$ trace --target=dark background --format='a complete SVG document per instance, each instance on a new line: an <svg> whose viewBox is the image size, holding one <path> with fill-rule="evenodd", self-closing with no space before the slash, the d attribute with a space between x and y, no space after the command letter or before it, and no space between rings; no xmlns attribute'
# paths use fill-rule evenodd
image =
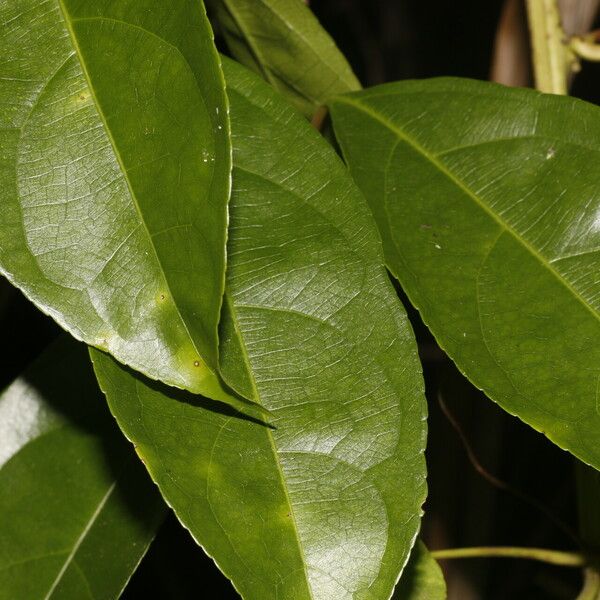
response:
<svg viewBox="0 0 600 600"><path fill-rule="evenodd" d="M576 528L573 459L517 419L506 414L465 380L435 343L414 311L410 311L423 358L430 415L429 447L427 453L430 489L421 534L431 549L477 545L509 545L575 549L575 544L543 513L493 485L477 474L467 459L464 446L437 402L440 393L486 469L512 486L546 504L566 523ZM495 34L502 3L497 0L313 0L311 7L342 49L364 86L392 80L450 75L488 80ZM164 523L123 598L206 599L224 600L237 597L231 586L172 516ZM495 558L443 562L451 600L571 599L577 595L581 582L577 570L549 566L531 561ZM7 351L0 367L0 383L5 385L59 333L57 327L28 303L21 295L2 280L0 287L0 323ZM574 84L573 94L595 102L600 101L600 66L586 65Z"/></svg>

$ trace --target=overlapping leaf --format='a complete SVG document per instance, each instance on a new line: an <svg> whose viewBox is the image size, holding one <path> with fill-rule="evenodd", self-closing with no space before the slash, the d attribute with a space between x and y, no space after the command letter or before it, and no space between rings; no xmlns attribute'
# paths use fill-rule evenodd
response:
<svg viewBox="0 0 600 600"><path fill-rule="evenodd" d="M446 79L390 84L338 99L332 106L335 130L352 174L369 201L383 237L388 266L396 276L438 340L467 376L495 401L591 465L600 468L600 275L600 109L576 100L466 80Z"/></svg>
<svg viewBox="0 0 600 600"><path fill-rule="evenodd" d="M218 378L217 331L224 281L227 206L230 184L230 147L224 83L201 0L80 2L73 0L3 0L0 4L0 55L0 270L43 310L79 339L103 349L154 379L228 401Z"/></svg>
<svg viewBox="0 0 600 600"><path fill-rule="evenodd" d="M0 592L2 600L39 599L107 600L117 598L145 552L166 509L158 493L112 420L95 380L85 347L67 339L54 345L0 396Z"/></svg>
<svg viewBox="0 0 600 600"><path fill-rule="evenodd" d="M413 544L425 491L425 410L422 381L412 332L385 272L379 241L365 202L328 144L265 84L242 68L228 63L226 73L231 104L234 157L234 189L232 197L227 300L222 333L223 372L231 384L272 411L271 428L203 400L144 380L100 352L93 351L96 373L120 426L133 442L169 504L246 599L331 599L388 598Z"/></svg>
<svg viewBox="0 0 600 600"><path fill-rule="evenodd" d="M443 574L436 560L432 557L424 544L419 539L411 552L410 559L396 588L392 600L445 600L447 596L446 591L446 586Z"/></svg>
<svg viewBox="0 0 600 600"><path fill-rule="evenodd" d="M276 89L288 97L298 109L310 117L319 106L335 95L358 89L360 85L347 62L327 33L304 2L297 0L210 0L215 9L215 15L230 50L235 58L258 73Z"/></svg>

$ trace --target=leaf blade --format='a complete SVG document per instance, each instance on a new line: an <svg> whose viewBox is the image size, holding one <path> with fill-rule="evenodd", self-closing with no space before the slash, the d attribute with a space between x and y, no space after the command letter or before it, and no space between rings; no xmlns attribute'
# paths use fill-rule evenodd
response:
<svg viewBox="0 0 600 600"><path fill-rule="evenodd" d="M333 102L332 113L340 142L353 176L370 202L384 240L387 261L438 340L469 379L505 408L590 464L600 465L599 449L592 443L600 425L595 403L599 359L593 341L600 329L597 301L597 249L594 216L597 204L593 191L593 175L586 164L593 155L594 108L577 101L481 83L450 79L387 85L365 94ZM357 141L368 145L377 129L379 137L376 153L383 166L360 154ZM351 133L360 126L367 128L363 135Z"/></svg>
<svg viewBox="0 0 600 600"><path fill-rule="evenodd" d="M215 15L232 55L240 62L258 73L276 89L284 94L306 116L311 117L317 108L325 103L328 98L340 93L360 89L360 85L347 62L325 30L320 25L308 6L293 0L263 0L259 2L244 0L214 0Z"/></svg>
<svg viewBox="0 0 600 600"><path fill-rule="evenodd" d="M425 434L423 391L412 332L384 271L378 239L365 205L333 151L298 115L255 77L229 62L225 66L232 111L235 168L232 200L226 316L222 336L223 373L233 388L249 390L272 414L272 427L156 386L128 374L107 356L93 352L95 370L112 410L127 436L135 442L150 472L179 517L244 597L329 598L389 597L413 543L425 493L423 451Z"/></svg>
<svg viewBox="0 0 600 600"><path fill-rule="evenodd" d="M121 361L167 383L231 401L218 376L218 324L224 281L226 228L231 164L227 105L222 74L209 26L200 0L180 0L166 8L149 1L133 5L116 0L99 5L53 0L40 3L24 1L3 4L1 18L8 26L3 42L5 61L0 97L3 198L4 213L0 228L0 268L7 277L74 336L113 353Z"/></svg>
<svg viewBox="0 0 600 600"><path fill-rule="evenodd" d="M164 505L131 451L123 442L110 417L93 376L84 347L65 338L53 345L19 378L0 395L0 504L3 536L0 541L0 598L118 598L148 547L165 513Z"/></svg>
<svg viewBox="0 0 600 600"><path fill-rule="evenodd" d="M394 592L393 599L402 600L445 600L447 596L446 586L442 571L437 562L430 554L426 546L421 541L417 540L406 568Z"/></svg>

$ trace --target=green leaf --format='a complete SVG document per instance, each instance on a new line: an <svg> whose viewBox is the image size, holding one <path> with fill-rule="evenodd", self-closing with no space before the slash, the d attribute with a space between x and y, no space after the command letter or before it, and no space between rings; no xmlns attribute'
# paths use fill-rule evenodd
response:
<svg viewBox="0 0 600 600"><path fill-rule="evenodd" d="M230 184L230 142L224 81L201 0L80 2L75 0L17 0L1 2L0 77L0 270L43 310L79 339L112 353L118 360L167 383L226 401L230 398L218 380L218 324L224 281L227 206Z"/></svg>
<svg viewBox="0 0 600 600"><path fill-rule="evenodd" d="M85 347L66 337L52 346L21 376L0 395L0 564L0 600L43 599L105 600L117 598L144 554L165 512L164 503L134 454L116 427L96 383Z"/></svg>
<svg viewBox="0 0 600 600"><path fill-rule="evenodd" d="M334 152L310 125L254 75L228 61L225 70L231 105L234 157L234 190L232 195L227 300L222 336L223 371L237 390L247 392L272 412L272 428L235 414L225 407L148 382L98 351L93 352L96 373L119 424L138 451L169 504L246 600L280 597L289 600L389 598L415 538L426 490L424 451L426 430L423 384L412 331L385 271L380 244L366 204Z"/></svg>
<svg viewBox="0 0 600 600"><path fill-rule="evenodd" d="M394 592L393 599L398 600L445 600L447 596L444 576L436 560L432 557L424 544L419 539L411 552L410 559Z"/></svg>
<svg viewBox="0 0 600 600"><path fill-rule="evenodd" d="M331 106L335 129L352 174L369 201L383 237L387 263L441 345L470 379L504 408L592 466L600 468L600 413L598 402L600 378L600 202L597 160L600 149L600 109L573 99L467 80L442 79L389 84L336 100Z"/></svg>
<svg viewBox="0 0 600 600"><path fill-rule="evenodd" d="M288 97L297 108L308 117L312 116L316 109L335 95L359 89L360 85L345 58L305 3L300 0L210 0L215 9L215 16L232 55L238 60L258 73L276 89Z"/></svg>

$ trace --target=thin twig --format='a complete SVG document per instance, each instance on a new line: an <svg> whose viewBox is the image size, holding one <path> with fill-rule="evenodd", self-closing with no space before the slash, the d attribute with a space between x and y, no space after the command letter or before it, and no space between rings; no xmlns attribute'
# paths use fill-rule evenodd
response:
<svg viewBox="0 0 600 600"><path fill-rule="evenodd" d="M328 109L326 105L322 105L317 108L313 115L311 119L311 125L319 131L321 131L328 115Z"/></svg>
<svg viewBox="0 0 600 600"><path fill-rule="evenodd" d="M454 415L447 406L443 398L440 390L438 390L437 398L442 411L450 423L457 433L463 445L469 461L477 473L494 486L512 495L521 501L529 505L543 514L557 527L566 535L576 543L578 547L581 547L581 542L574 530L565 523L547 506L540 501L526 493L516 488L492 474L480 463L469 441L460 424Z"/></svg>

